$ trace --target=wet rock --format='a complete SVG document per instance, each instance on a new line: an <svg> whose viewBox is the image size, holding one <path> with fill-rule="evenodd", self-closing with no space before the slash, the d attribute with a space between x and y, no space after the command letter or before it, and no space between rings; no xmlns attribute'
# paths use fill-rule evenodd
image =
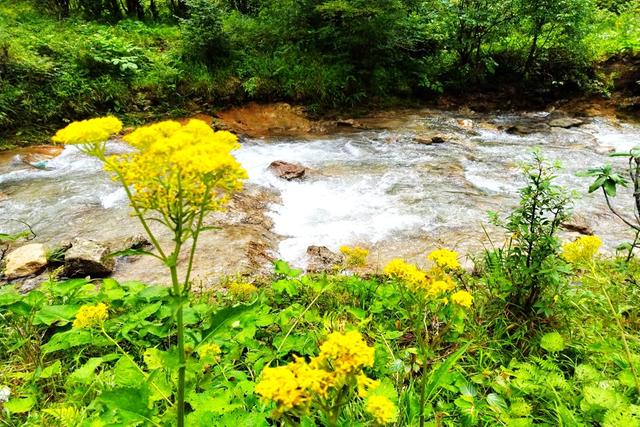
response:
<svg viewBox="0 0 640 427"><path fill-rule="evenodd" d="M76 240L65 254L64 271L64 275L68 277L83 277L87 276L96 277L102 277L110 275L113 271L115 266L115 258L109 257L110 249L106 246L93 240Z"/></svg>
<svg viewBox="0 0 640 427"><path fill-rule="evenodd" d="M275 161L270 164L269 168L274 174L280 178L285 179L289 181L297 179L303 179L307 173L308 169L301 165L297 164L290 163L282 161Z"/></svg>
<svg viewBox="0 0 640 427"><path fill-rule="evenodd" d="M132 236L125 240L123 247L124 250L131 249L139 250L142 249L147 249L152 248L152 244L147 237L141 234L136 235Z"/></svg>
<svg viewBox="0 0 640 427"><path fill-rule="evenodd" d="M6 264L4 273L7 279L14 279L29 276L39 272L47 266L47 254L44 244L29 244L16 249L7 255L6 260Z"/></svg>
<svg viewBox="0 0 640 427"><path fill-rule="evenodd" d="M344 257L341 253L336 253L324 246L309 246L306 252L308 259L307 271L312 273L329 272L334 271L337 266L341 265L344 261Z"/></svg>
<svg viewBox="0 0 640 427"><path fill-rule="evenodd" d="M9 199L9 195L1 191L0 192L0 202L5 201Z"/></svg>
<svg viewBox="0 0 640 427"><path fill-rule="evenodd" d="M586 218L580 215L574 215L570 220L563 223L561 225L564 229L569 231L576 232L583 235L594 235L595 233L592 227L588 223Z"/></svg>
<svg viewBox="0 0 640 427"><path fill-rule="evenodd" d="M337 119L335 123L337 127L344 127L360 129L365 128L362 124L358 122L353 119Z"/></svg>
<svg viewBox="0 0 640 427"><path fill-rule="evenodd" d="M530 123L528 124L519 124L511 126L506 129L506 132L510 134L521 135L526 135L536 133L544 132L549 130L550 126L545 123Z"/></svg>
<svg viewBox="0 0 640 427"><path fill-rule="evenodd" d="M440 135L435 135L431 136L425 135L419 135L415 137L414 138L414 142L420 144L426 145L437 144L445 143L447 140L446 136Z"/></svg>
<svg viewBox="0 0 640 427"><path fill-rule="evenodd" d="M552 127L568 128L580 126L584 124L583 120L575 118L565 117L567 118L559 118L549 121L549 125Z"/></svg>

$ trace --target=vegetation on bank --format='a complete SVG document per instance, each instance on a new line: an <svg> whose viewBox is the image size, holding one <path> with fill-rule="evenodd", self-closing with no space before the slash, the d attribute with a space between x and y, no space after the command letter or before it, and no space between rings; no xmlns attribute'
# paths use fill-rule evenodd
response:
<svg viewBox="0 0 640 427"><path fill-rule="evenodd" d="M637 53L640 46L639 0L559 0L457 0L435 1L395 0L354 1L326 0L285 1L277 0L173 0L168 2L151 0L105 1L88 0L4 1L0 1L0 138L30 139L29 132L49 130L52 126L106 112L126 115L132 124L157 115L172 115L250 100L286 100L308 104L312 110L355 105L372 100L427 98L444 91L485 90L514 83L542 97L576 91L608 91L611 76L598 76L594 64L612 56Z"/></svg>
<svg viewBox="0 0 640 427"><path fill-rule="evenodd" d="M91 279L60 280L56 271L37 289L23 295L12 285L0 287L0 423L7 425L115 426L119 425L170 426L331 426L364 425L430 426L487 425L640 426L640 312L640 264L635 256L638 247L640 196L640 148L624 153L629 166L624 175L607 166L586 172L595 179L589 191L602 191L613 212L629 226L633 241L620 247L620 256L605 258L599 255L600 238L586 235L571 242L561 242L557 235L560 224L571 214L571 194L554 183L557 165L549 164L537 151L524 169L525 186L520 190L520 204L511 213L491 213L492 221L504 228L507 237L476 256L472 273L462 269L459 254L445 248L432 251L418 265L392 259L380 274L364 274L368 253L363 247L341 247L346 261L331 274L305 275L281 261L275 261L273 277L251 283L232 277L222 287L193 293L190 277L191 263L177 264L182 249L193 256L200 232L211 232L201 221L207 212L223 209L228 195L241 187L245 172L230 154L237 140L230 132L216 132L197 119L184 124L168 121L137 129L126 137L137 151L106 156L105 141L123 126L114 116L72 123L53 138L79 148L103 162L108 173L125 188L132 208L148 234L154 251L131 250L116 255L155 256L167 267L169 287ZM619 214L613 200L630 181L633 187L634 213ZM173 246L161 246L148 226L151 220L174 232Z"/></svg>

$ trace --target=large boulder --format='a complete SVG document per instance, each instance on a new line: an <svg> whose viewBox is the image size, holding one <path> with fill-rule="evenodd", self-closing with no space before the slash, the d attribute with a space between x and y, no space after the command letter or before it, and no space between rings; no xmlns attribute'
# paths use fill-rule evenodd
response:
<svg viewBox="0 0 640 427"><path fill-rule="evenodd" d="M110 275L113 271L115 266L115 258L109 256L110 252L109 247L93 240L75 240L69 250L65 253L64 270L64 274L68 277L83 277L87 276L96 277L102 277Z"/></svg>
<svg viewBox="0 0 640 427"><path fill-rule="evenodd" d="M344 256L340 253L336 253L324 246L308 246L306 253L308 258L307 271L313 273L328 272L332 272L344 262Z"/></svg>
<svg viewBox="0 0 640 427"><path fill-rule="evenodd" d="M14 279L31 275L36 274L46 267L47 263L47 253L44 245L34 243L23 246L9 253L6 258L5 272L4 273L7 279Z"/></svg>
<svg viewBox="0 0 640 427"><path fill-rule="evenodd" d="M280 178L290 181L292 180L303 179L309 170L302 165L290 163L283 161L275 161L270 164L269 168L274 174Z"/></svg>
<svg viewBox="0 0 640 427"><path fill-rule="evenodd" d="M575 232L584 235L594 235L595 233L592 227L588 222L586 218L580 215L574 214L571 219L561 224L562 228L568 231Z"/></svg>

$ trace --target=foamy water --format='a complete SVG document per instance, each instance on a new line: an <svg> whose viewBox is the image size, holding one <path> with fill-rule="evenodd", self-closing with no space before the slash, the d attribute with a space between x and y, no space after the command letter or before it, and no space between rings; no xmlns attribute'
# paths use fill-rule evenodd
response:
<svg viewBox="0 0 640 427"><path fill-rule="evenodd" d="M412 120L406 127L392 130L363 132L312 140L279 139L275 140L245 139L236 155L249 172L250 182L274 189L280 194L280 202L269 207L269 214L274 222L274 231L283 237L279 249L279 257L301 265L308 245L325 245L335 250L342 244L372 244L423 237L448 229L478 231L486 219L488 210L506 212L518 202L517 189L522 185L519 164L529 159L532 148L539 147L545 156L563 163L558 183L581 193L582 198L576 202L576 212L585 216L610 247L626 237L625 229L609 215L600 194L590 195L584 194L591 180L577 177L575 173L590 167L613 161L624 167L624 160L607 158L607 149L627 150L640 144L640 126L614 123L606 119L596 119L583 127L572 129L555 129L549 133L517 136L492 128L476 126L476 135L455 126L456 115L445 113L434 113L426 117ZM126 216L128 211L123 191L110 181L97 162L72 147L66 147L60 156L49 161L45 170L35 169L18 161L0 166L0 190L8 195L8 199L0 202L0 217L4 220L3 231L17 231L21 225L8 220L22 220L32 225L40 239L64 240L83 234L99 238L127 237L138 230L136 222ZM314 171L305 181L285 181L274 176L267 168L275 160L299 163ZM453 142L423 146L412 142L417 129L434 129L451 137ZM505 115L493 118L496 125L505 125L522 120L522 115ZM122 143L112 143L110 149L116 151L127 150Z"/></svg>

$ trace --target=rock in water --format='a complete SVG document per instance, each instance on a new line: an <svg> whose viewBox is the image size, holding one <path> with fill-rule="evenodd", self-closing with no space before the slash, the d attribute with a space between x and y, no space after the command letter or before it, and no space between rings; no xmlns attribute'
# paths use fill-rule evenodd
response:
<svg viewBox="0 0 640 427"><path fill-rule="evenodd" d="M38 273L40 271L47 265L47 256L44 244L28 244L17 249L8 254L6 259L5 276L9 279L14 279L27 276Z"/></svg>
<svg viewBox="0 0 640 427"><path fill-rule="evenodd" d="M549 121L549 125L552 127L569 128L573 127L580 126L585 123L583 122L585 121L575 118L560 118Z"/></svg>
<svg viewBox="0 0 640 427"><path fill-rule="evenodd" d="M569 231L576 232L583 235L594 235L595 233L593 229L589 224L586 218L580 215L575 215L568 221L561 224L563 228Z"/></svg>
<svg viewBox="0 0 640 427"><path fill-rule="evenodd" d="M307 173L307 169L303 166L282 161L275 161L270 164L269 169L276 174L279 178L285 179L289 181L297 179L303 179Z"/></svg>
<svg viewBox="0 0 640 427"><path fill-rule="evenodd" d="M115 266L115 258L107 256L111 253L109 248L93 240L75 240L65 255L64 270L64 274L69 277L83 277L87 276L96 277L102 277L110 275L113 271Z"/></svg>
<svg viewBox="0 0 640 427"><path fill-rule="evenodd" d="M511 126L506 129L506 132L510 134L521 135L526 135L534 133L539 133L543 132L548 131L550 127L545 123L533 123L529 124L519 124Z"/></svg>
<svg viewBox="0 0 640 427"><path fill-rule="evenodd" d="M344 262L344 257L342 254L333 252L324 246L309 246L306 252L309 260L308 262L307 271L312 273L327 272L333 272L336 266L338 266Z"/></svg>

